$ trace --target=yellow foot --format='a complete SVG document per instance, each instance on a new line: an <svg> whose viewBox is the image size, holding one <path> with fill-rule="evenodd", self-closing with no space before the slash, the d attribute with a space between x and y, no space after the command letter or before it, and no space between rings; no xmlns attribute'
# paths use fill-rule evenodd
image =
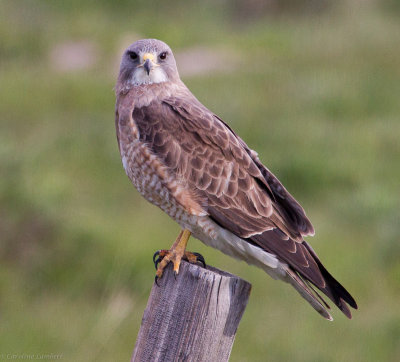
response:
<svg viewBox="0 0 400 362"><path fill-rule="evenodd" d="M187 251L184 252L183 255L179 255L176 250L170 249L172 250L160 250L156 252L153 256L153 260L155 267L157 271L156 274L156 278L161 278L163 274L165 268L169 262L172 262L174 266L173 268L175 277L179 273L179 269L180 265L182 259L187 261L192 264L201 263L204 268L206 267L205 258L199 253L195 253Z"/></svg>
<svg viewBox="0 0 400 362"><path fill-rule="evenodd" d="M157 270L155 278L156 285L158 281L162 276L165 268L169 262L173 262L174 277L179 273L179 269L182 258L192 263L201 262L205 268L205 263L204 259L200 254L196 253L187 252L185 251L188 240L191 234L190 231L185 229L181 231L178 237L172 246L170 250L161 250L156 252L153 257L153 261Z"/></svg>

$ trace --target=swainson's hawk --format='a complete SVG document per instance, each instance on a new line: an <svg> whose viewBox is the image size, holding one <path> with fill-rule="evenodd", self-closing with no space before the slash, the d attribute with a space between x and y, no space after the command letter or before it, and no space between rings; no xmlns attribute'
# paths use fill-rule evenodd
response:
<svg viewBox="0 0 400 362"><path fill-rule="evenodd" d="M164 42L154 39L138 40L126 49L123 55L116 90L116 129L120 153L125 171L138 191L149 201L162 209L180 225L182 230L171 249L160 253L162 260L158 266L156 277L161 277L165 267L171 260L177 274L182 256L192 262L198 259L196 255L185 251L187 242L191 234L206 244L263 269L272 277L289 283L325 318L331 320L327 305L311 285L316 286L341 309L346 316L351 318L349 306L357 308L356 302L346 290L325 268L311 247L303 238L315 232L303 209L278 180L261 162L256 154L225 122L199 102L180 79L172 51Z"/></svg>

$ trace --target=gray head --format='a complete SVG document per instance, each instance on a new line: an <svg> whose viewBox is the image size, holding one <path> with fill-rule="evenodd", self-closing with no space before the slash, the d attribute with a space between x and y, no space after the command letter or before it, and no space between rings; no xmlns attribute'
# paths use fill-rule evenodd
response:
<svg viewBox="0 0 400 362"><path fill-rule="evenodd" d="M119 82L125 85L133 86L137 85L159 83L171 81L173 82L179 80L179 75L177 69L175 60L172 52L168 45L159 40L153 39L143 39L135 42L127 48L122 57L119 76Z"/></svg>

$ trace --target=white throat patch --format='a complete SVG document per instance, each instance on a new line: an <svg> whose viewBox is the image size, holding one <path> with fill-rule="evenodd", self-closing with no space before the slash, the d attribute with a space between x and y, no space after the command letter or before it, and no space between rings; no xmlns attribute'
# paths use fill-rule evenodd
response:
<svg viewBox="0 0 400 362"><path fill-rule="evenodd" d="M156 83L167 82L168 78L164 71L161 67L156 67L151 70L149 74L148 75L144 68L137 68L133 73L132 77L129 82L130 84L135 85L149 84Z"/></svg>

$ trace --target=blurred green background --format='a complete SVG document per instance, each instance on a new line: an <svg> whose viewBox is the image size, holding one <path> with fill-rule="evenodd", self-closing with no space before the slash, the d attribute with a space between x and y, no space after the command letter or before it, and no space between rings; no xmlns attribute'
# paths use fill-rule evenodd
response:
<svg viewBox="0 0 400 362"><path fill-rule="evenodd" d="M360 306L350 322L335 308L333 324L324 320L288 286L274 281L260 270L231 259L193 239L188 248L203 253L208 263L241 276L253 284L252 295L237 334L231 361L398 361L400 354L400 181L400 1L222 1L23 1L1 0L0 11L0 354L60 353L65 361L129 361L155 272L150 258L156 249L168 248L178 233L178 226L158 209L144 201L134 189L123 171L115 138L113 89L123 48L139 38L155 37L166 41L175 52L183 80L203 103L228 122L302 203L317 232L310 241L329 270L351 291Z"/></svg>

